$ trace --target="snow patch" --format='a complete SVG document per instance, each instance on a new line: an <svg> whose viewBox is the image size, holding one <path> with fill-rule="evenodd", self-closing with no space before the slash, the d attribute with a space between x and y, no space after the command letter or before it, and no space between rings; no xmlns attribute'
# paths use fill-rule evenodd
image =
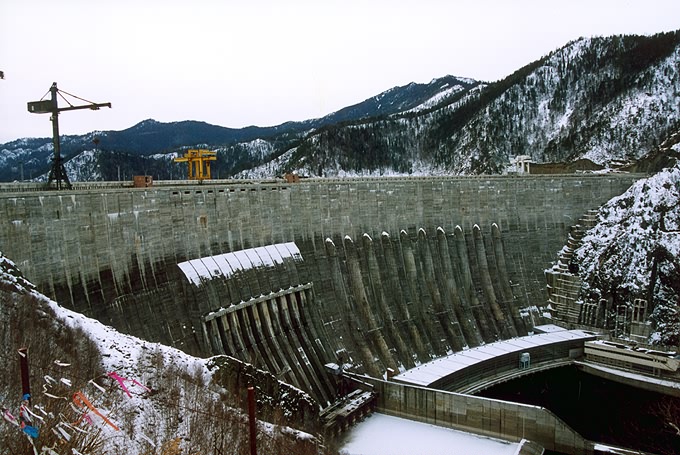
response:
<svg viewBox="0 0 680 455"><path fill-rule="evenodd" d="M396 455L405 454L436 455L444 453L499 455L514 455L519 444L476 435L433 425L381 414L375 413L359 424L350 431L340 451L340 455L378 455L389 454Z"/></svg>

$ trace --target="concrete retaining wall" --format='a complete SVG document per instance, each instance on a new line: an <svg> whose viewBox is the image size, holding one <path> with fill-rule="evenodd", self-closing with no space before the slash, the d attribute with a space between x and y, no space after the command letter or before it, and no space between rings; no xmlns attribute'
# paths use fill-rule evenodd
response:
<svg viewBox="0 0 680 455"><path fill-rule="evenodd" d="M377 395L377 411L391 415L515 442L525 439L538 443L546 449L568 454L593 454L593 445L551 412L544 408L447 392L388 382L371 378L362 381L372 384Z"/></svg>

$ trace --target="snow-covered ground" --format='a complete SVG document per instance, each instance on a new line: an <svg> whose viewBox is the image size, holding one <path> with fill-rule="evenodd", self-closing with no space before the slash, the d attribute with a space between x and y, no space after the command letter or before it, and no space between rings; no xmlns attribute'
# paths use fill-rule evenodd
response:
<svg viewBox="0 0 680 455"><path fill-rule="evenodd" d="M520 444L475 435L455 430L376 413L357 425L348 434L339 452L343 455L442 455L514 455Z"/></svg>

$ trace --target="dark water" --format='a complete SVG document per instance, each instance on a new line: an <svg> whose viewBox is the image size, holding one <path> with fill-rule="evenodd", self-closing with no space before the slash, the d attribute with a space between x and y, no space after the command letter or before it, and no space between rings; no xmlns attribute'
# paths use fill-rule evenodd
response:
<svg viewBox="0 0 680 455"><path fill-rule="evenodd" d="M680 454L680 439L671 426L666 424L668 418L662 418L663 410L669 406L675 410L675 416L680 419L680 399L674 398L609 381L584 373L573 367L562 367L501 384L478 394L482 396L516 402L541 406L550 410L586 438L590 440L660 454ZM676 420L675 425L680 426L680 422Z"/></svg>

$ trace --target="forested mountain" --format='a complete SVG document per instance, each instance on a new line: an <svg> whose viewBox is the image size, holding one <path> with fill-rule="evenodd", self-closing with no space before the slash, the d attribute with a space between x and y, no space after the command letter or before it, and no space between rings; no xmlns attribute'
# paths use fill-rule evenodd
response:
<svg viewBox="0 0 680 455"><path fill-rule="evenodd" d="M286 123L272 127L225 128L196 121L165 123L147 120L124 131L103 131L81 136L62 136L62 148L71 180L125 180L136 174L151 174L157 179L183 178L185 170L170 160L187 148L207 148L218 151L218 159L213 165L214 177L275 177L291 171L307 176L410 174L466 174L503 173L512 156L529 155L535 163L567 163L562 169L570 169L587 159L601 167L608 167L612 162L633 161L654 153L659 144L680 128L680 31L649 36L619 36L578 39L492 84L447 76L428 83L398 87L319 119ZM45 178L50 166L52 146L50 138L17 140L0 146L0 181Z"/></svg>
<svg viewBox="0 0 680 455"><path fill-rule="evenodd" d="M333 125L311 133L281 164L282 168L310 175L353 173L421 172L463 174L502 173L511 156L528 155L537 163L572 161L585 158L606 166L613 160L636 160L651 151L680 126L680 111L677 107L680 96L680 33L676 32L651 37L623 36L604 38L580 39L521 69L501 81L471 91L462 98L444 106L419 112L407 112L368 122L343 126Z"/></svg>
<svg viewBox="0 0 680 455"><path fill-rule="evenodd" d="M186 173L171 162L183 149L200 147L218 150L219 160L213 166L214 174L226 177L265 162L287 150L309 132L326 125L365 119L381 115L388 115L423 106L435 104L459 95L481 84L477 81L446 76L424 84L412 83L402 87L395 87L355 105L345 108L321 118L266 127L251 126L239 129L227 128L196 121L164 123L149 119L123 131L96 131L82 136L61 136L61 146L70 180L117 180L119 176L125 179L137 174L148 173L159 179L181 178ZM45 179L50 167L53 150L51 138L26 138L0 145L0 181L10 181L22 179Z"/></svg>

